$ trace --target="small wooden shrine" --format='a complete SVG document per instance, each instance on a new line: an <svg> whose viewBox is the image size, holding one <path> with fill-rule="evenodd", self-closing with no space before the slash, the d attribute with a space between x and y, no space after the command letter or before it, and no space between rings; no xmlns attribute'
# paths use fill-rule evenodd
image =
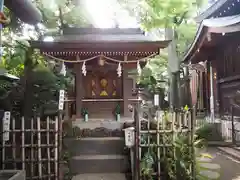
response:
<svg viewBox="0 0 240 180"><path fill-rule="evenodd" d="M198 109L208 112L209 115L214 116L229 114L231 105L231 100L234 95L240 89L240 63L238 58L240 54L240 46L239 42L240 28L240 0L219 0L208 9L197 17L196 20L201 22L194 40L189 49L186 53L184 59L184 63L189 63L193 73L192 74L191 84L193 98L198 100L194 103L198 105Z"/></svg>
<svg viewBox="0 0 240 180"><path fill-rule="evenodd" d="M140 29L124 29L116 28L108 29L86 28L67 28L63 30L63 35L54 38L53 42L35 41L31 43L35 48L39 48L44 55L54 60L63 60L66 67L72 69L75 75L75 87L73 90L69 90L65 105L67 109L67 114L71 116L76 114L78 118L81 117L81 113L83 110L87 110L90 118L97 118L108 119L112 117L117 106L123 116L127 117L131 115L128 110L128 106L132 98L132 90L135 86L136 82L136 77L131 71L136 68L139 73L142 67L146 64L148 59L160 53L160 49L167 47L169 41L155 41L146 36Z"/></svg>

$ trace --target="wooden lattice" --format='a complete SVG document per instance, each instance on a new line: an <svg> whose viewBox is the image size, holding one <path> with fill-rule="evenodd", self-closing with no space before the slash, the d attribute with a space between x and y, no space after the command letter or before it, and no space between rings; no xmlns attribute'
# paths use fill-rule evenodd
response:
<svg viewBox="0 0 240 180"><path fill-rule="evenodd" d="M2 132L1 151L1 169L21 169L26 171L26 175L27 179L39 179L58 180L60 175L59 169L60 159L61 130L62 125L58 117L54 119L47 118L43 120L39 119L41 118L29 119L28 121L23 118L16 119L12 118L10 122L10 128L9 132ZM8 141L4 141L4 133L9 133L10 137Z"/></svg>
<svg viewBox="0 0 240 180"><path fill-rule="evenodd" d="M194 167L194 149L193 145L194 139L194 130L195 118L194 113L190 111L181 111L169 113L167 114L161 111L157 111L157 119L151 119L151 114L144 112L143 108L136 107L135 111L136 133L135 154L136 152L135 161L135 170L134 175L135 179L162 179L169 179L169 171L177 172L176 170L177 166L176 164L177 160L175 140L181 136L186 137L187 141L188 148L188 152L192 161L188 168L193 177L195 176ZM145 162L147 157L147 162L152 161L151 168L150 166L149 171L153 171L151 173L151 178L147 177L144 177L144 173L142 168L144 160ZM169 159L172 158L173 167L168 167L166 159ZM150 151L155 157L152 158L148 155ZM178 174L172 174L175 176L179 176Z"/></svg>

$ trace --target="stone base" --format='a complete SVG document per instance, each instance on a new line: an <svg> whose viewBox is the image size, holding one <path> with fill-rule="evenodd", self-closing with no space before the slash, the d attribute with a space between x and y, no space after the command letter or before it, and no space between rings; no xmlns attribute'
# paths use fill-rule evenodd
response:
<svg viewBox="0 0 240 180"><path fill-rule="evenodd" d="M82 129L94 129L102 127L100 128L113 129L111 130L118 129L122 129L124 124L127 123L131 123L134 121L130 118L121 118L120 122L112 119L94 119L90 118L88 122L86 122L82 119L75 119L77 120L72 122L73 127L78 127Z"/></svg>
<svg viewBox="0 0 240 180"><path fill-rule="evenodd" d="M124 180L126 179L124 174L118 173L101 173L97 174L81 174L74 176L72 180Z"/></svg>

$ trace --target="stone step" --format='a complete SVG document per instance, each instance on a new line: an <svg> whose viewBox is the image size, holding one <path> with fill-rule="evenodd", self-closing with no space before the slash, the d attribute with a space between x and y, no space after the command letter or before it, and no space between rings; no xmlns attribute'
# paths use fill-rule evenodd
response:
<svg viewBox="0 0 240 180"><path fill-rule="evenodd" d="M73 177L72 180L126 180L125 174L121 173L109 173L103 174L105 173L102 173L98 174L80 174Z"/></svg>
<svg viewBox="0 0 240 180"><path fill-rule="evenodd" d="M89 118L88 122L86 122L81 119L76 119L76 120L72 122L73 126L76 126L80 128L81 129L90 129L103 128L113 130L118 129L122 129L124 123L132 122L134 121L130 118L121 117L120 121L117 121L113 118Z"/></svg>
<svg viewBox="0 0 240 180"><path fill-rule="evenodd" d="M229 156L236 160L240 161L240 151L232 147L218 147L219 150Z"/></svg>
<svg viewBox="0 0 240 180"><path fill-rule="evenodd" d="M97 138L91 137L87 137L89 138L72 139L68 139L64 141L68 148L69 146L69 151L73 156L88 155L122 155L124 152L124 147L125 145L124 138L118 137L95 137Z"/></svg>
<svg viewBox="0 0 240 180"><path fill-rule="evenodd" d="M219 164L210 163L204 162L200 162L202 163L199 163L200 168L202 169L216 171L220 171L220 167L221 168Z"/></svg>
<svg viewBox="0 0 240 180"><path fill-rule="evenodd" d="M202 170L202 172L201 170L197 176L198 179L202 179L215 180L219 180L220 176L221 175L217 172L216 172L209 170Z"/></svg>
<svg viewBox="0 0 240 180"><path fill-rule="evenodd" d="M128 166L128 162L126 157L121 155L82 155L80 156L76 156L72 157L70 164L70 167L73 174L96 173L122 173L126 172Z"/></svg>

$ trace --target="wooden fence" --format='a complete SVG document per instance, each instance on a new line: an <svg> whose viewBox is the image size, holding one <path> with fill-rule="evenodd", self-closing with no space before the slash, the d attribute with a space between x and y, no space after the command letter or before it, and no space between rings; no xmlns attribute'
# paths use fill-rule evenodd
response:
<svg viewBox="0 0 240 180"><path fill-rule="evenodd" d="M27 120L23 118L11 118L10 123L10 127L9 131L2 132L1 151L1 169L21 169L26 171L26 175L27 179L39 179L58 180L60 176L59 165L60 164L62 124L60 119L58 117L52 118L54 119L47 118L43 120L39 118L35 118ZM9 140L5 141L6 135L7 137L9 132Z"/></svg>
<svg viewBox="0 0 240 180"><path fill-rule="evenodd" d="M166 160L172 158L172 163L176 163L177 156L176 155L177 147L176 149L175 141L177 137L186 137L186 145L190 148L186 148L188 152L185 154L189 154L189 161L194 160L194 144L193 146L194 138L194 130L195 118L194 113L190 111L186 112L177 112L169 113L164 115L157 111L157 119L151 119L149 114L145 115L141 112L144 108L139 107L135 109L135 117L136 127L135 160L135 170L134 175L135 179L161 179L169 179L169 171L173 171L173 174L177 176L176 172L176 164L169 168L167 166L168 162ZM195 176L194 167L195 162L191 162L188 168L193 178ZM149 173L151 173L151 177L149 177ZM143 173L147 173L148 178L147 176ZM152 160L152 164L150 163Z"/></svg>

